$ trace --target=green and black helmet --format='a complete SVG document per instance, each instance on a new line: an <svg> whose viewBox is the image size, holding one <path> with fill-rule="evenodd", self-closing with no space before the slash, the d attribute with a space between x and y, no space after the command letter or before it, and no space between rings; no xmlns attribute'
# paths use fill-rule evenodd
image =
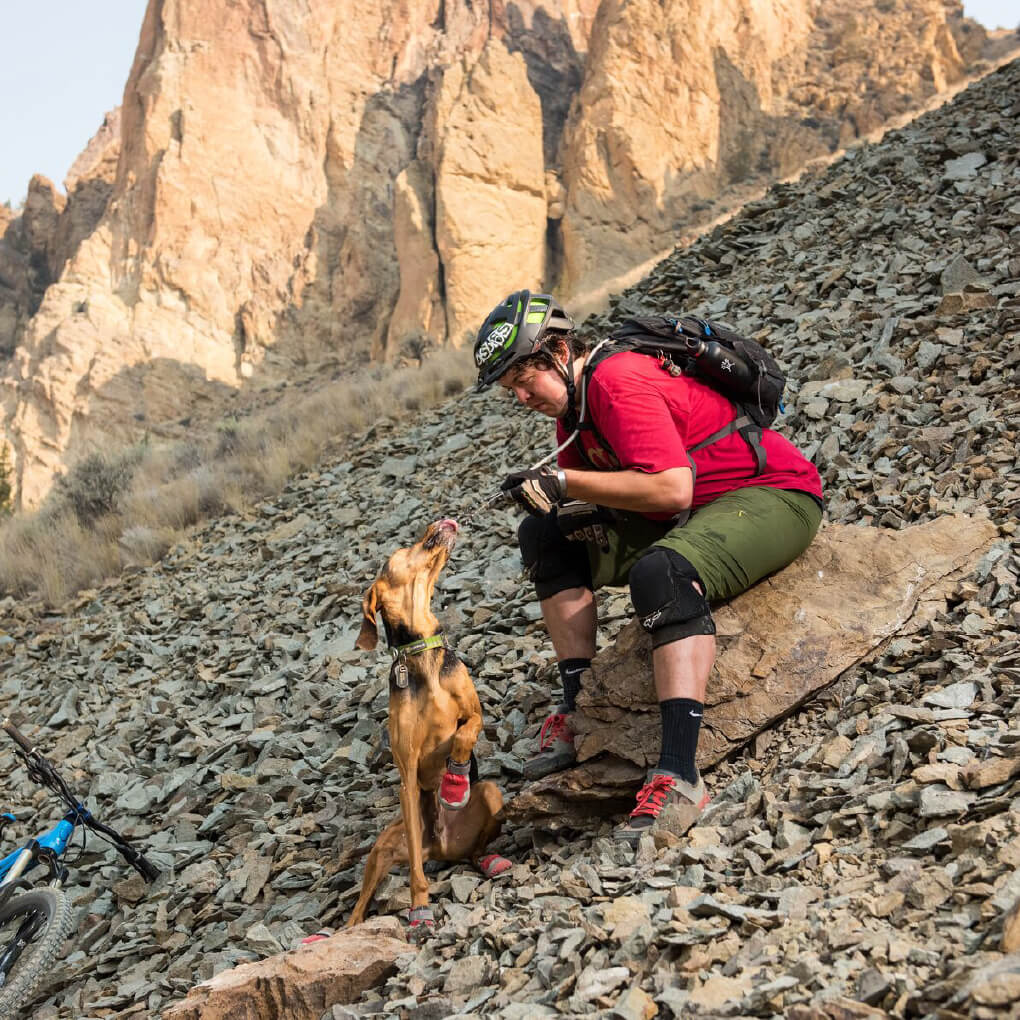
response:
<svg viewBox="0 0 1020 1020"><path fill-rule="evenodd" d="M536 294L523 290L511 294L490 313L478 333L474 346L474 356L478 373L477 392L488 388L516 363L536 353L548 339L559 334L565 334L573 329L574 322L550 294Z"/></svg>

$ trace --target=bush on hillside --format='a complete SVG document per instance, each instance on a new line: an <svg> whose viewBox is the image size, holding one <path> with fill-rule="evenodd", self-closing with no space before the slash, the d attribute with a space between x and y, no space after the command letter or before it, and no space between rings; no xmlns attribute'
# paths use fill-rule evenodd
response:
<svg viewBox="0 0 1020 1020"><path fill-rule="evenodd" d="M57 481L57 492L71 507L79 524L86 528L101 517L115 511L122 496L128 491L136 468L141 458L141 451L136 449L109 457L99 452L92 453L76 463L68 472Z"/></svg>

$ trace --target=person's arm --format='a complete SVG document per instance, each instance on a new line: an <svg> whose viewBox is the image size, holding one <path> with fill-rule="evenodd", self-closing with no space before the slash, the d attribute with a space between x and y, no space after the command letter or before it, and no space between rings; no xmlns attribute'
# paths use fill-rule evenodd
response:
<svg viewBox="0 0 1020 1020"><path fill-rule="evenodd" d="M675 467L654 474L637 470L599 471L566 468L563 472L566 479L566 497L576 499L616 509L647 513L676 513L690 508L693 496L693 475L690 468Z"/></svg>

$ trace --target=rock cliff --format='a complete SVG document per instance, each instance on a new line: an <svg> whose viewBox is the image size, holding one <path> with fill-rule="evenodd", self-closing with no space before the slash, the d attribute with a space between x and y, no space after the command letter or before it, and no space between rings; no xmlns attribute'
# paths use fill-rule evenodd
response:
<svg viewBox="0 0 1020 1020"><path fill-rule="evenodd" d="M821 4L814 0L669 0L567 0L481 5L462 0L352 4L249 1L213 6L191 0L151 0L118 118L112 118L73 171L66 202L44 179L34 179L23 212L0 220L0 349L7 354L1 413L22 503L37 504L60 468L93 444L139 435L173 436L218 413L240 386L294 377L338 350L348 358L392 357L427 344L461 343L493 299L514 285L560 285L564 292L596 287L672 244L678 229L713 213L713 202L734 185L787 173L919 102L966 71L952 28L965 25L968 59L979 59L982 33L942 0Z"/></svg>

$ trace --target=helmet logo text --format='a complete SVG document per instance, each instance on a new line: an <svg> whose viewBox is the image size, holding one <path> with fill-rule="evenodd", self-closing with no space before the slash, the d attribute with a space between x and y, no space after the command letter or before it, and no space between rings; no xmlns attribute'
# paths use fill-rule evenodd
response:
<svg viewBox="0 0 1020 1020"><path fill-rule="evenodd" d="M476 365L480 366L484 364L506 347L510 341L513 330L513 323L505 322L496 326L479 346L475 355Z"/></svg>

